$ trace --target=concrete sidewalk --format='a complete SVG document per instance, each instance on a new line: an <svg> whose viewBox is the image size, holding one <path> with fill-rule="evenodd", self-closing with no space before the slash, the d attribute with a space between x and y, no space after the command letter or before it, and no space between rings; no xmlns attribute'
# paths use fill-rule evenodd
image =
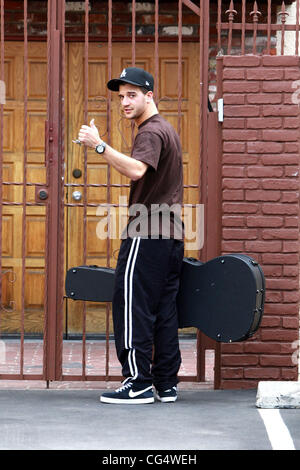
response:
<svg viewBox="0 0 300 470"><path fill-rule="evenodd" d="M213 450L272 450L272 444L269 439L266 427L255 404L256 390L219 391L215 390L183 390L185 384L181 384L178 401L174 403L157 403L146 405L111 405L100 403L99 398L102 390L68 389L28 390L6 389L0 390L0 450L6 450L120 450ZM299 410L280 410L281 416L288 428L296 449L300 449L300 429Z"/></svg>

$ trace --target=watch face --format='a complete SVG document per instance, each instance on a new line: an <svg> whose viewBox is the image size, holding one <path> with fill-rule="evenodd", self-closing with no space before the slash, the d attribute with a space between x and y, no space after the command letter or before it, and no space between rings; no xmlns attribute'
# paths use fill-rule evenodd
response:
<svg viewBox="0 0 300 470"><path fill-rule="evenodd" d="M96 145L96 149L95 149L97 153L102 154L104 152L105 148L105 144L103 142L101 145L100 143L97 147Z"/></svg>

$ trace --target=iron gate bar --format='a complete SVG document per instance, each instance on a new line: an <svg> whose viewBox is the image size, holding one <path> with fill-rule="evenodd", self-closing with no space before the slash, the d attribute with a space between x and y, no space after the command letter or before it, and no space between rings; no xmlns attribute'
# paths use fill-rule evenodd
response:
<svg viewBox="0 0 300 470"><path fill-rule="evenodd" d="M136 47L135 43L136 33L136 0L132 0L132 66L135 67L136 61Z"/></svg>
<svg viewBox="0 0 300 470"><path fill-rule="evenodd" d="M23 202L6 202L6 201L1 204L4 206L23 206ZM46 204L44 203L26 202L25 204L27 207L32 206L43 206ZM22 183L19 185L23 186ZM43 186L44 188L44 185L40 185Z"/></svg>
<svg viewBox="0 0 300 470"><path fill-rule="evenodd" d="M296 45L295 50L295 55L297 55L298 57L299 47L299 9L300 3L299 5L299 0L296 0L296 34L295 41Z"/></svg>
<svg viewBox="0 0 300 470"><path fill-rule="evenodd" d="M221 28L220 26L222 22L222 1L220 0L218 0L217 7L217 37L218 51L221 51L221 47L222 43L221 38Z"/></svg>
<svg viewBox="0 0 300 470"><path fill-rule="evenodd" d="M111 80L112 76L112 0L108 0L108 80ZM105 358L105 373L106 381L108 381L109 373L109 360L110 346L109 342L110 318L110 307L108 303L106 303L105 335L106 339ZM107 136L108 144L111 145L111 108L112 92L109 90L107 90ZM106 240L107 267L111 267L110 260L111 255L110 250L110 210L108 210L108 236ZM110 165L107 165L107 203L111 205L111 187L113 186L111 183L111 172Z"/></svg>
<svg viewBox="0 0 300 470"><path fill-rule="evenodd" d="M222 183L221 185L222 177L222 167L218 161L222 156L222 134L220 131L218 134L218 142L217 146L219 151L212 152L211 158L213 156L217 161L215 167L214 184L216 184L216 192L218 192L217 201L219 212L222 216ZM215 343L215 359L214 382L214 388L219 390L221 383L221 343ZM223 98L223 76L222 78L223 65L221 60L218 56L216 63L217 83L217 88L216 99ZM221 253L221 243L222 221L220 216L217 222L217 231L219 234L219 236L217 234L217 239L219 238L219 247L216 247L215 252Z"/></svg>
<svg viewBox="0 0 300 470"><path fill-rule="evenodd" d="M242 30L244 25L245 31L253 31L254 28L253 23L248 23L246 22L245 24L237 22L238 23L232 23L232 30ZM297 24L296 23L294 24L285 24L284 27L284 32L292 31L296 31ZM271 31L281 31L282 29L282 24L277 24L271 23L270 28L271 26ZM258 31L267 31L267 28L268 24L266 23L258 23L257 28ZM221 29L225 31L230 29L229 23L221 22L219 25Z"/></svg>
<svg viewBox="0 0 300 470"><path fill-rule="evenodd" d="M28 108L28 87L27 83L28 67L28 45L27 22L27 0L24 0L24 59L23 63L24 79L24 128L23 143L24 147L23 164L23 202L22 206L23 210L22 215L22 270L21 315L21 330L20 353L20 375L23 379L24 371L24 329L25 307L25 295L26 255L26 197L27 197L26 193L27 189L26 185L27 179L27 130Z"/></svg>
<svg viewBox="0 0 300 470"><path fill-rule="evenodd" d="M267 51L269 55L271 52L271 4L272 0L268 0L268 4L267 21ZM245 18L244 16L243 21L245 24ZM245 36L245 32L243 32L244 37ZM245 26L244 29L245 31ZM245 38L244 39L245 41Z"/></svg>
<svg viewBox="0 0 300 470"><path fill-rule="evenodd" d="M284 51L285 35L285 28L286 16L287 14L285 10L285 4L286 3L282 2L282 9L280 13L279 14L281 17L281 55L284 55ZM256 40L256 37L254 37L254 44Z"/></svg>
<svg viewBox="0 0 300 470"><path fill-rule="evenodd" d="M245 24L246 6L246 0L242 0L242 20L243 24L242 35L242 42L241 47L242 53L244 56L245 52ZM271 0L267 0L269 1Z"/></svg>
<svg viewBox="0 0 300 470"><path fill-rule="evenodd" d="M59 190L58 198L59 204L58 233L58 252L59 260L63 260L65 255L64 245L65 241L64 234L65 234L64 199L65 164L65 1L60 1L57 6L58 10L57 18L61 41L61 56L60 79L61 87L59 91L60 95L59 100L59 110L61 117L60 125L61 133L59 139L59 146L58 170L60 176L58 184ZM63 294L64 266L64 262L58 263L58 295L57 302L58 322L57 341L56 348L57 352L56 363L56 374L57 380L62 380L62 367L63 345L63 318L64 298Z"/></svg>
<svg viewBox="0 0 300 470"><path fill-rule="evenodd" d="M68 207L85 207L84 204L85 203L65 203L65 206ZM104 207L110 209L110 207L128 207L127 205L123 204L117 204L111 203L108 207L108 204L104 204ZM86 207L101 207L102 205L103 204L92 203L88 203L87 202ZM196 207L199 205L195 203L193 204L184 204L184 207ZM34 205L36 204L31 204Z"/></svg>
<svg viewBox="0 0 300 470"><path fill-rule="evenodd" d="M253 16L253 55L256 55L256 48L257 30L257 25L259 17L260 14L261 16L261 12L258 10L257 3L258 2L254 2L254 8L250 15Z"/></svg>
<svg viewBox="0 0 300 470"><path fill-rule="evenodd" d="M10 182L2 181L2 185L20 186L23 186L24 183L22 182ZM27 181L26 184L26 186L38 186L43 187L46 185L43 183L32 183Z"/></svg>
<svg viewBox="0 0 300 470"><path fill-rule="evenodd" d="M136 36L136 1L132 0L132 24L131 45L131 62L132 60L131 66L135 67L136 65L136 42L135 44ZM133 146L134 139L135 133L134 134L135 129L135 125L133 121L131 123L131 146Z"/></svg>
<svg viewBox="0 0 300 470"><path fill-rule="evenodd" d="M204 19L203 2L200 0L199 11L199 82L200 80L199 87L199 185L199 200L204 206L204 217L205 215L205 203L203 187L204 181L203 174L205 171L206 166L203 157L203 85L203 80L204 54L203 50L204 44ZM205 380L205 358L204 335L197 329L197 355L196 372L198 381ZM198 259L206 259L204 250L199 250Z"/></svg>
<svg viewBox="0 0 300 470"><path fill-rule="evenodd" d="M231 52L232 38L232 26L234 18L234 14L238 13L234 9L233 1L231 0L230 3L229 9L226 11L226 15L228 13L229 32L228 33L228 54L232 53Z"/></svg>
<svg viewBox="0 0 300 470"><path fill-rule="evenodd" d="M157 105L158 105L159 77L159 0L155 0L155 42L154 46L155 50L154 52L155 58L154 63L155 61L155 68L154 72L155 76L154 87L154 97L156 104Z"/></svg>
<svg viewBox="0 0 300 470"><path fill-rule="evenodd" d="M200 8L195 5L191 0L182 0L185 5L195 13L196 13L196 15L200 16ZM201 4L201 0L200 0L200 4Z"/></svg>
<svg viewBox="0 0 300 470"><path fill-rule="evenodd" d="M177 79L178 85L178 96L177 100L178 104L177 114L178 112L177 121L177 132L180 139L181 135L181 117L182 105L181 107L182 99L182 0L178 0L178 75Z"/></svg>
<svg viewBox="0 0 300 470"><path fill-rule="evenodd" d="M199 91L200 113L199 118L200 122L199 129L199 144L200 156L199 160L200 166L199 189L199 200L204 206L204 219L206 222L209 211L214 209L213 205L207 197L207 171L209 163L208 156L208 110L207 106L208 100L208 76L207 71L209 68L209 29L210 25L209 8L209 0L200 1L200 8L199 25L200 29L199 50L199 70L200 84ZM205 352L208 339L203 333L197 330L197 380L205 381ZM207 225L205 222L205 237L206 243L203 248L199 253L198 258L204 261L208 261L208 252L214 252L218 255L218 250L216 237L216 233L207 233Z"/></svg>
<svg viewBox="0 0 300 470"><path fill-rule="evenodd" d="M3 208L2 210L3 202L3 184L2 186L3 178L3 130L4 110L4 106L2 102L0 104L0 337L1 335L1 314L3 307L3 301L2 278L3 274L2 265L2 238L3 240L2 232L2 228ZM0 77L4 84L4 0L1 0L0 7L1 18L0 19L1 28L0 39L1 58L0 67Z"/></svg>
<svg viewBox="0 0 300 470"><path fill-rule="evenodd" d="M84 123L88 126L88 94L89 84L88 57L89 53L88 49L89 21L89 4L88 0L85 0L85 25L84 48ZM87 148L88 147L84 146L84 176L83 199L83 264L87 264L87 255L86 253L87 247L86 243L87 239L87 188ZM82 323L82 380L85 380L86 370L86 302L83 302Z"/></svg>
<svg viewBox="0 0 300 470"><path fill-rule="evenodd" d="M49 141L48 152L45 156L49 175L48 215L46 237L47 242L46 265L46 280L47 286L45 335L44 342L45 353L44 372L46 380L61 380L62 323L60 310L63 297L62 289L63 285L62 270L59 266L63 252L62 237L59 233L60 221L63 216L61 202L63 195L62 177L63 157L64 150L62 133L63 129L62 119L64 115L64 99L62 81L62 39L61 34L63 30L64 16L64 2L57 2L57 0L48 0L48 23L47 46L48 68L47 117L49 125L49 133L47 137Z"/></svg>
<svg viewBox="0 0 300 470"><path fill-rule="evenodd" d="M43 378L49 386L48 371L49 367L47 354L49 349L49 336L48 332L49 316L48 294L49 278L48 268L49 256L49 240L48 233L50 225L50 204L48 199L46 210L45 253L45 282L44 305L44 325L43 348ZM51 191L49 166L50 156L50 138L49 133L50 121L50 117L51 87L51 70L49 62L50 60L50 41L51 19L51 3L48 1L47 14L47 91L47 118L45 122L45 156L46 178L47 187L49 187L49 191ZM51 339L54 337L51 334ZM51 138L53 142L52 135Z"/></svg>
<svg viewBox="0 0 300 470"><path fill-rule="evenodd" d="M129 188L131 184L126 184L110 183L112 184L105 183L101 184L95 183L94 183L87 184L87 187L105 187L109 189L109 188L114 187L119 187L117 188L125 187ZM82 187L85 185L82 183L65 183L64 187ZM198 188L198 185L194 184L190 184L192 185L185 185L182 187L187 188ZM44 186L44 184L32 183L27 183L27 185L34 186ZM17 185L21 183L5 183L5 182L2 184L12 184L12 185L16 184Z"/></svg>

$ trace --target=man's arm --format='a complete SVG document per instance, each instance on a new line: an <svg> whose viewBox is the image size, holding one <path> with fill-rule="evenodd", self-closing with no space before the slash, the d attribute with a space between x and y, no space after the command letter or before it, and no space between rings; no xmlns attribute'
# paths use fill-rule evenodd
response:
<svg viewBox="0 0 300 470"><path fill-rule="evenodd" d="M118 171L132 180L138 180L144 175L148 168L147 164L119 152L106 144L105 152L102 155L105 160L110 164ZM102 142L98 130L94 124L94 120L91 119L90 126L83 125L80 130L78 135L78 139L83 143L88 146L94 148Z"/></svg>

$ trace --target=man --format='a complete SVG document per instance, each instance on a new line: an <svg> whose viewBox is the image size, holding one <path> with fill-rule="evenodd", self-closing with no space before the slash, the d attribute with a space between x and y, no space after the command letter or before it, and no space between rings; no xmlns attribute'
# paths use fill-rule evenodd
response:
<svg viewBox="0 0 300 470"><path fill-rule="evenodd" d="M134 121L138 128L130 157L119 152L102 141L92 119L90 126L81 126L78 138L84 144L94 148L104 159L122 174L132 179L129 200L129 222L121 244L115 276L115 289L113 301L113 319L116 349L125 379L121 387L114 391L103 393L99 400L105 403L154 403L153 384L157 399L163 402L174 402L177 398L177 375L181 361L178 338L178 328L176 302L184 247L183 242L182 226L178 221L178 213L175 209L182 206L183 185L182 154L178 136L172 126L160 116L153 99L154 80L152 75L140 68L130 67L123 70L119 78L110 80L107 85L110 90L118 92L122 109L126 118Z"/></svg>

